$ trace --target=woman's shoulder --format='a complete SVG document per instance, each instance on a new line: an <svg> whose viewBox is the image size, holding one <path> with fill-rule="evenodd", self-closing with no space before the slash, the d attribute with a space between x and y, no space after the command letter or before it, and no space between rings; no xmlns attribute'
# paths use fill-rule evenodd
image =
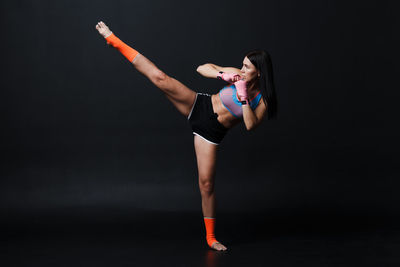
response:
<svg viewBox="0 0 400 267"><path fill-rule="evenodd" d="M267 110L267 104L264 100L264 96L263 98L261 92L260 93L261 97L260 98L259 103L257 107L258 108L263 110Z"/></svg>

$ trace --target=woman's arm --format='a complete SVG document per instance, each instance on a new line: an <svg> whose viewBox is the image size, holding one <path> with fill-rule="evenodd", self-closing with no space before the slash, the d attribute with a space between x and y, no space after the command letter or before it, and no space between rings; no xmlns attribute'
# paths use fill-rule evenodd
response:
<svg viewBox="0 0 400 267"><path fill-rule="evenodd" d="M244 105L242 106L244 123L248 131L253 130L259 125L266 114L267 107L264 102L263 98L261 98L260 102L257 108L253 111L249 105Z"/></svg>
<svg viewBox="0 0 400 267"><path fill-rule="evenodd" d="M201 74L203 76L209 78L217 78L217 76L220 71L228 73L233 73L237 74L241 76L242 75L240 70L236 68L230 67L221 67L211 63L208 63L201 65L197 68L197 72Z"/></svg>

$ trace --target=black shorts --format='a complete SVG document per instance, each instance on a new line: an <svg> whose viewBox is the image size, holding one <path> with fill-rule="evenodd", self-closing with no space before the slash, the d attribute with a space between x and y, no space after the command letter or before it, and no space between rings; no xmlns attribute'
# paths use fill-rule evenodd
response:
<svg viewBox="0 0 400 267"><path fill-rule="evenodd" d="M188 117L188 121L191 126L193 133L201 137L207 141L218 146L226 134L229 129L225 127L217 120L218 114L213 111L212 103L211 99L211 95L202 93L197 93L196 98L191 111Z"/></svg>

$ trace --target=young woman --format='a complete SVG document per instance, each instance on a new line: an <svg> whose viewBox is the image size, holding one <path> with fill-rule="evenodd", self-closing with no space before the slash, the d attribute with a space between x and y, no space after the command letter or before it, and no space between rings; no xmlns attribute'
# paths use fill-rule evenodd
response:
<svg viewBox="0 0 400 267"><path fill-rule="evenodd" d="M108 44L114 47L126 57L141 74L145 75L156 87L160 88L181 114L187 117L194 134L194 144L198 168L199 184L202 200L202 208L206 232L206 239L209 246L216 250L227 250L225 246L216 240L215 236L216 198L214 187L214 181L218 146L229 129L243 120L247 130L252 130L259 125L267 113L269 119L276 117L277 107L277 101L274 87L272 65L269 54L263 50L259 50L248 53L243 60L243 66L241 70L233 67L221 67L210 63L199 66L196 71L208 78L218 78L224 80L230 84L220 90L218 94L210 95L193 91L177 80L167 75L148 59L137 51L124 43L117 37L110 30L102 21L95 26L98 31L106 40Z"/></svg>

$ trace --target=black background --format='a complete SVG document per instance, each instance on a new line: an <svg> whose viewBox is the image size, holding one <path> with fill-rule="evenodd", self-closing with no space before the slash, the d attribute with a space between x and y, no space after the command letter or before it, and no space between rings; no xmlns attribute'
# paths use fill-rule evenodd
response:
<svg viewBox="0 0 400 267"><path fill-rule="evenodd" d="M291 217L294 225L302 219L307 223L323 217L329 222L342 217L390 223L400 214L399 198L398 113L398 12L391 1L119 1L1 1L1 88L0 92L1 134L0 212L3 224L10 227L18 225L52 225L62 222L84 224L127 222L135 221L139 214L160 214L159 218L169 214L182 218L191 213L200 230L202 214L192 133L185 117L179 114L159 89L133 68L127 60L108 46L95 29L96 22L104 21L117 36L151 60L163 71L198 92L215 93L225 85L222 81L204 78L195 71L198 66L210 62L220 65L240 68L245 52L257 48L266 49L272 56L276 89L279 102L278 121L265 121L254 131L247 132L242 123L230 131L220 146L216 176L217 214L254 214L272 218Z"/></svg>

